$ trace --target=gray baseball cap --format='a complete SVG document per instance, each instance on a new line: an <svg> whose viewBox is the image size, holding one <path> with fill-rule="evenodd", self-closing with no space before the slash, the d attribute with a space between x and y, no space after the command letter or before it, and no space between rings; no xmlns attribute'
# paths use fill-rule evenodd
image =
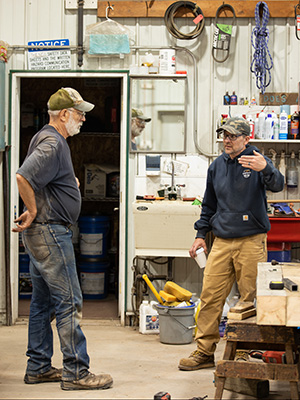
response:
<svg viewBox="0 0 300 400"><path fill-rule="evenodd" d="M151 118L144 115L142 111L138 109L132 109L132 118L137 118L145 121L146 122L150 122L151 120Z"/></svg>
<svg viewBox="0 0 300 400"><path fill-rule="evenodd" d="M227 119L226 123L216 130L219 133L223 132L221 131L226 131L232 134L237 135L243 134L247 136L251 135L250 134L250 126L248 122L244 118L240 117L235 117Z"/></svg>

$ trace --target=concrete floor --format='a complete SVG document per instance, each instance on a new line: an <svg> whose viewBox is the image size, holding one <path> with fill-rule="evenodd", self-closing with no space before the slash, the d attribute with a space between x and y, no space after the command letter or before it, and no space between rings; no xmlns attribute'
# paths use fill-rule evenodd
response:
<svg viewBox="0 0 300 400"><path fill-rule="evenodd" d="M159 342L159 335L142 335L135 329L131 327L121 327L117 320L104 321L83 320L83 329L87 337L88 349L91 359L91 372L96 373L106 372L111 374L114 379L114 386L107 390L85 391L62 391L58 383L47 383L36 385L27 385L23 383L23 378L26 364L27 320L24 319L13 327L0 326L0 399L145 399L152 399L157 392L166 391L170 393L172 399L186 400L207 395L209 399L213 399L215 390L213 379L214 368L188 372L178 370L177 365L180 358L188 356L195 348L195 343L184 345L166 345ZM289 384L284 382L276 382L270 381L270 399L289 399ZM52 364L57 367L62 366L62 361L57 334L55 333L55 350ZM224 390L223 399L254 399L252 397L231 392ZM224 339L218 345L216 356L216 361L222 358L224 347Z"/></svg>

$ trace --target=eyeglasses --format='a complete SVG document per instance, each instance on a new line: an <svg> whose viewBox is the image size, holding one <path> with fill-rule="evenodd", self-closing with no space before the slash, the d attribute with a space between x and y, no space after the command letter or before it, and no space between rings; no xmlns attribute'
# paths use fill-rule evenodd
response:
<svg viewBox="0 0 300 400"><path fill-rule="evenodd" d="M82 118L85 117L86 113L85 112L81 112L75 109L69 109L70 112L74 112Z"/></svg>
<svg viewBox="0 0 300 400"><path fill-rule="evenodd" d="M229 139L231 141L236 141L238 137L245 135L243 134L236 135L232 134L228 134L228 133L224 131L220 133L219 137L224 140Z"/></svg>

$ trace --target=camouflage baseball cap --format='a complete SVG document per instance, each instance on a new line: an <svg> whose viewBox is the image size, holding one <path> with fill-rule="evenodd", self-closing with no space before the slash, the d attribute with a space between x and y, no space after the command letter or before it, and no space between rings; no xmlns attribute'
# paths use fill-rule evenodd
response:
<svg viewBox="0 0 300 400"><path fill-rule="evenodd" d="M146 122L150 122L152 118L144 116L143 112L141 110L137 109L134 109L133 107L132 112L132 118L138 118L144 120Z"/></svg>
<svg viewBox="0 0 300 400"><path fill-rule="evenodd" d="M64 109L73 108L83 112L89 112L94 108L94 104L84 101L80 94L76 90L72 88L67 87L60 89L51 96L48 102L48 109L53 111L56 110L60 110Z"/></svg>
<svg viewBox="0 0 300 400"><path fill-rule="evenodd" d="M250 134L250 126L248 122L248 121L241 117L235 117L227 119L226 123L216 130L219 133L223 132L221 131L226 131L232 134L237 135L243 134L249 136Z"/></svg>

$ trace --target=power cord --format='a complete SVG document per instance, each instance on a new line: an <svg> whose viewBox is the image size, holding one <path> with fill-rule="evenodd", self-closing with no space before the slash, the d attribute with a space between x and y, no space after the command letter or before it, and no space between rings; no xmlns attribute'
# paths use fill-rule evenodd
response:
<svg viewBox="0 0 300 400"><path fill-rule="evenodd" d="M169 6L166 11L164 17L165 24L169 33L174 37L178 39L186 40L190 40L195 38L199 36L203 30L205 24L204 21L204 17L202 12L199 6L195 3L187 1L177 1ZM193 14L194 13L196 26L194 30L187 34L180 31L178 27L175 23L174 18L175 14L182 8L186 8L190 9Z"/></svg>

